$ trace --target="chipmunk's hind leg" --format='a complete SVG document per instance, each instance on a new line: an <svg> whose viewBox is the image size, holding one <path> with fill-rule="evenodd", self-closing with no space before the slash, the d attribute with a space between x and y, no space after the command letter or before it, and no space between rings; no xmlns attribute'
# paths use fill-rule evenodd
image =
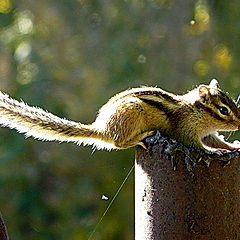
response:
<svg viewBox="0 0 240 240"><path fill-rule="evenodd" d="M144 139L148 137L153 135L155 131L147 131L149 132L145 132L137 135L132 138L125 140L127 141L116 142L115 144L117 148L124 149L136 146L136 145L140 145L141 146L145 149L148 149L148 147L145 143Z"/></svg>
<svg viewBox="0 0 240 240"><path fill-rule="evenodd" d="M105 131L107 125L107 134L110 135L110 139L113 139L113 143L117 149L124 149L139 145L143 146L146 150L146 148L142 141L145 138L154 134L154 131L146 128L146 123L144 117L145 113L146 115L145 109L142 105L142 101L135 97L130 97L127 99L123 99L122 98L120 102L116 102L111 115L107 116L104 106L102 109L98 117L95 122L98 126L103 125ZM104 120L106 122L103 124Z"/></svg>

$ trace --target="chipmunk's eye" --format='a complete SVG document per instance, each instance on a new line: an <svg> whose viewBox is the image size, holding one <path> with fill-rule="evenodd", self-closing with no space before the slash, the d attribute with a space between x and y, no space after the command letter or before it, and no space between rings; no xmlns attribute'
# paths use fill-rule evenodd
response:
<svg viewBox="0 0 240 240"><path fill-rule="evenodd" d="M218 109L222 115L227 115L228 117L229 113L229 112L227 108L223 106L217 106Z"/></svg>

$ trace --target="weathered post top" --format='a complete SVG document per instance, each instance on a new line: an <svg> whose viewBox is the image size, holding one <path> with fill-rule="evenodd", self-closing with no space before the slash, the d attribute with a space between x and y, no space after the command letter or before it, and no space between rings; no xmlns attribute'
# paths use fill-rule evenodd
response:
<svg viewBox="0 0 240 240"><path fill-rule="evenodd" d="M186 155L180 150L169 152L169 148L177 144L170 141L165 140L160 143L155 143L150 152L139 147L136 154L135 177L135 240L207 240L240 239L240 161L239 152L221 155L205 153L197 150L189 150L189 158L186 166ZM194 166L192 169L188 166L190 160ZM226 160L230 160L228 165Z"/></svg>

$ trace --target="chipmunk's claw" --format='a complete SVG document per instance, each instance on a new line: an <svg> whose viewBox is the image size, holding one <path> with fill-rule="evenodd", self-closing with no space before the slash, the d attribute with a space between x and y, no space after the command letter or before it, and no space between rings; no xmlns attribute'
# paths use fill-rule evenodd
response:
<svg viewBox="0 0 240 240"><path fill-rule="evenodd" d="M201 160L203 161L209 166L212 160L213 159L217 159L222 162L222 165L225 166L229 164L233 158L240 155L240 151L238 150L230 151L232 152L222 149L217 149L219 150L211 151L205 150L200 152L199 155Z"/></svg>

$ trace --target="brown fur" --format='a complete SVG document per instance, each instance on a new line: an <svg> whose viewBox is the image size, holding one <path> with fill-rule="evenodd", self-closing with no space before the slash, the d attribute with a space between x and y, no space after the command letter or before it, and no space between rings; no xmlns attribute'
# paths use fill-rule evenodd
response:
<svg viewBox="0 0 240 240"><path fill-rule="evenodd" d="M95 122L89 125L85 125L64 119L58 117L39 108L31 107L24 103L12 99L5 94L0 92L0 125L15 129L30 136L43 140L49 140L66 141L87 144L92 144L99 148L105 148L109 149L116 148L120 149L132 147L138 144L142 145L142 140L157 130L187 145L199 148L223 148L229 150L239 149L239 146L232 145L219 138L216 133L218 131L234 131L240 129L240 111L232 99L218 88L216 80L214 80L208 85L201 85L188 93L181 96L169 93L159 88L146 87L130 89L116 95L107 102L100 110ZM225 106L229 111L229 116L223 115L219 112L219 106Z"/></svg>

